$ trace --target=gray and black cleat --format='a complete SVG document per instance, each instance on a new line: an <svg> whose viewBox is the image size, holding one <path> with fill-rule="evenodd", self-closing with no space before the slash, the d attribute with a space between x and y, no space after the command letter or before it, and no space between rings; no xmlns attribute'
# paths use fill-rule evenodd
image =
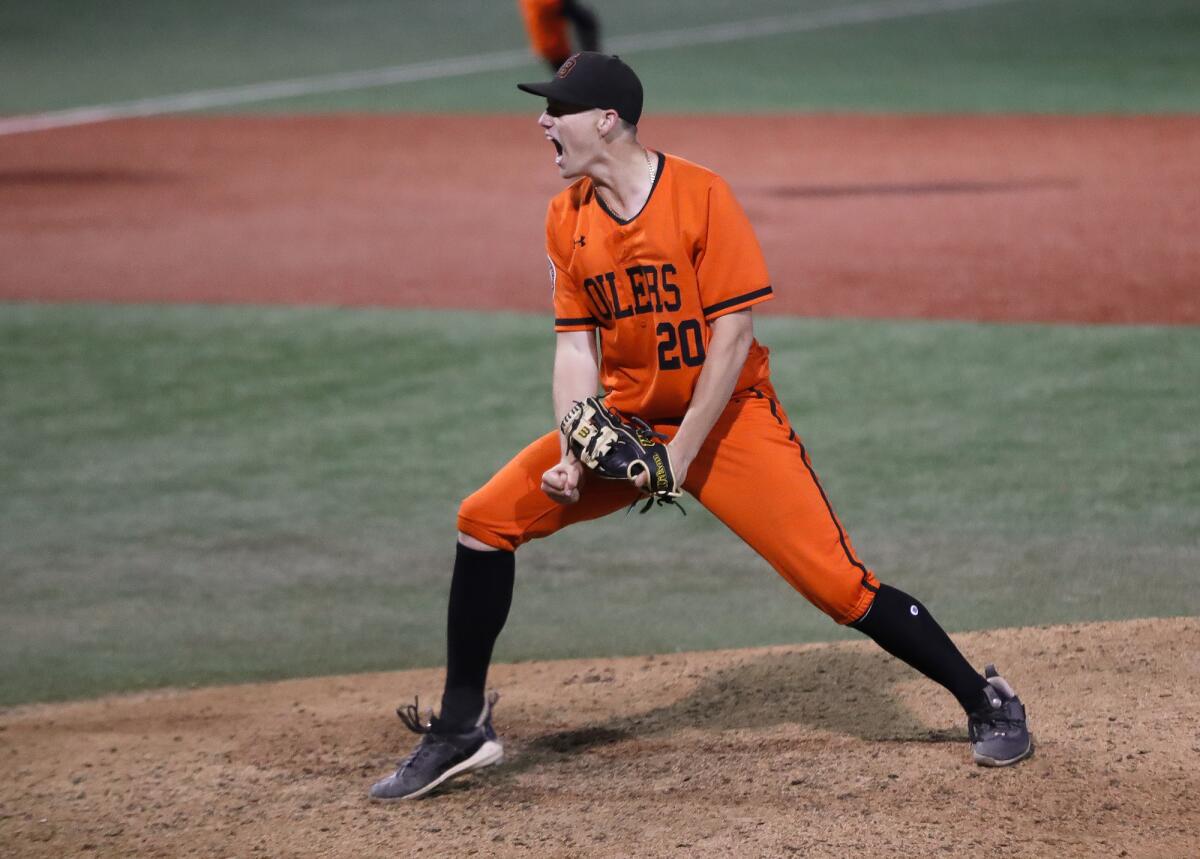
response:
<svg viewBox="0 0 1200 859"><path fill-rule="evenodd" d="M447 733L439 731L438 721L431 717L423 723L419 718L417 703L401 708L396 712L408 728L423 736L414 751L400 763L395 773L375 783L370 790L370 798L377 800L417 799L427 794L449 779L467 772L499 763L503 760L503 749L492 726L491 717L498 695L494 691L487 696L481 713L472 729L463 733Z"/></svg>
<svg viewBox="0 0 1200 859"><path fill-rule="evenodd" d="M988 685L984 690L990 705L968 715L968 732L975 762L984 766L1009 766L1029 757L1033 752L1032 738L1028 729L1025 708L1010 685L997 672L994 665L987 665L984 675Z"/></svg>

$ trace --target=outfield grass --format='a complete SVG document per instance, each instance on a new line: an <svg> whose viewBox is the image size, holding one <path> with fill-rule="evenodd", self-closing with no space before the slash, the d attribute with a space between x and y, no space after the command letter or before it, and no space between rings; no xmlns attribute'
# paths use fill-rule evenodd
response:
<svg viewBox="0 0 1200 859"><path fill-rule="evenodd" d="M443 656L443 615L457 501L551 420L547 383L552 342L547 320L536 316L306 309L46 306L0 305L0 587L0 703L82 696L120 689L439 664ZM759 336L771 347L776 384L863 556L883 578L915 592L954 629L1200 612L1200 477L1193 460L1200 443L1200 331L1186 328L1124 328L822 321L762 317ZM522 551L515 606L497 659L647 652L812 640L843 634L693 503L685 519L668 510L585 525Z"/></svg>
<svg viewBox="0 0 1200 859"><path fill-rule="evenodd" d="M1200 106L1200 6L1190 0L1019 0L980 8L747 39L724 44L623 51L645 80L652 111L780 111L803 110L1120 112L1196 111ZM228 86L527 49L515 1L347 0L334 4L312 0L180 0L170 3L132 0L93 6L62 0L0 6L0 114L41 111ZM513 81L545 76L546 70L532 58L525 68L413 84L260 103L239 109L255 111L394 110L526 111L529 99L516 92ZM737 4L708 0L645 3L640 0L608 0L598 4L607 33L614 38L859 5L879 6L883 0L743 0Z"/></svg>

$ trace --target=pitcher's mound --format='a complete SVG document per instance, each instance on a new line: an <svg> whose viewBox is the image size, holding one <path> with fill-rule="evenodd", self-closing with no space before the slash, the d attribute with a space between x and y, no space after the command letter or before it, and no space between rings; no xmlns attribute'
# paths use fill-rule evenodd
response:
<svg viewBox="0 0 1200 859"><path fill-rule="evenodd" d="M987 770L971 765L963 721L949 695L864 642L719 652L503 665L493 669L492 683L502 692L495 723L506 744L507 763L461 779L427 800L378 805L365 792L415 741L390 711L415 693L433 703L441 671L428 670L145 694L69 704L22 707L0 714L0 841L6 855L35 856L721 856L1194 856L1200 820L1200 619L1185 618L990 631L959 637L974 662L995 661L1027 703L1038 749L1032 759L1007 770Z"/></svg>

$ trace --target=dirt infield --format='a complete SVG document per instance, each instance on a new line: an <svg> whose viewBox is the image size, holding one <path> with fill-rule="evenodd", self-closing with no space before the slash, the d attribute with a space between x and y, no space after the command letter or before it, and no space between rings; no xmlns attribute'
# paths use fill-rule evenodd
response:
<svg viewBox="0 0 1200 859"><path fill-rule="evenodd" d="M561 187L548 145L528 117L337 116L320 118L177 118L131 121L0 138L0 300L306 303L548 311L549 303L542 246L542 220L547 199ZM810 117L650 117L642 124L644 141L714 167L732 182L759 233L779 296L769 311L813 315L1135 323L1200 323L1200 158L1200 117Z"/></svg>
<svg viewBox="0 0 1200 859"><path fill-rule="evenodd" d="M967 655L999 662L1028 703L1037 743L1035 758L1007 771L971 766L964 728L950 696L865 642L738 651L496 666L492 678L503 694L495 719L509 754L504 766L468 777L440 796L413 803L373 805L364 792L413 741L390 711L403 698L437 692L440 672L416 671L118 697L83 703L23 707L0 714L0 843L6 856L523 856L538 857L919 856L923 855L1193 857L1200 824L1200 619L1174 619L996 631L961 636Z"/></svg>

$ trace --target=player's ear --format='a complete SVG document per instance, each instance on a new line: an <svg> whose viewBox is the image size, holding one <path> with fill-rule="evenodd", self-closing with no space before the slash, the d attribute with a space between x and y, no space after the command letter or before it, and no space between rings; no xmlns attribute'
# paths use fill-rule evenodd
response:
<svg viewBox="0 0 1200 859"><path fill-rule="evenodd" d="M619 120L617 113L612 110L603 110L600 115L597 124L598 133L603 137L607 137L615 128Z"/></svg>
<svg viewBox="0 0 1200 859"><path fill-rule="evenodd" d="M600 137L608 137L612 133L620 130L620 116L618 116L616 110L606 110L600 116L600 120L596 126L596 131L600 131Z"/></svg>

